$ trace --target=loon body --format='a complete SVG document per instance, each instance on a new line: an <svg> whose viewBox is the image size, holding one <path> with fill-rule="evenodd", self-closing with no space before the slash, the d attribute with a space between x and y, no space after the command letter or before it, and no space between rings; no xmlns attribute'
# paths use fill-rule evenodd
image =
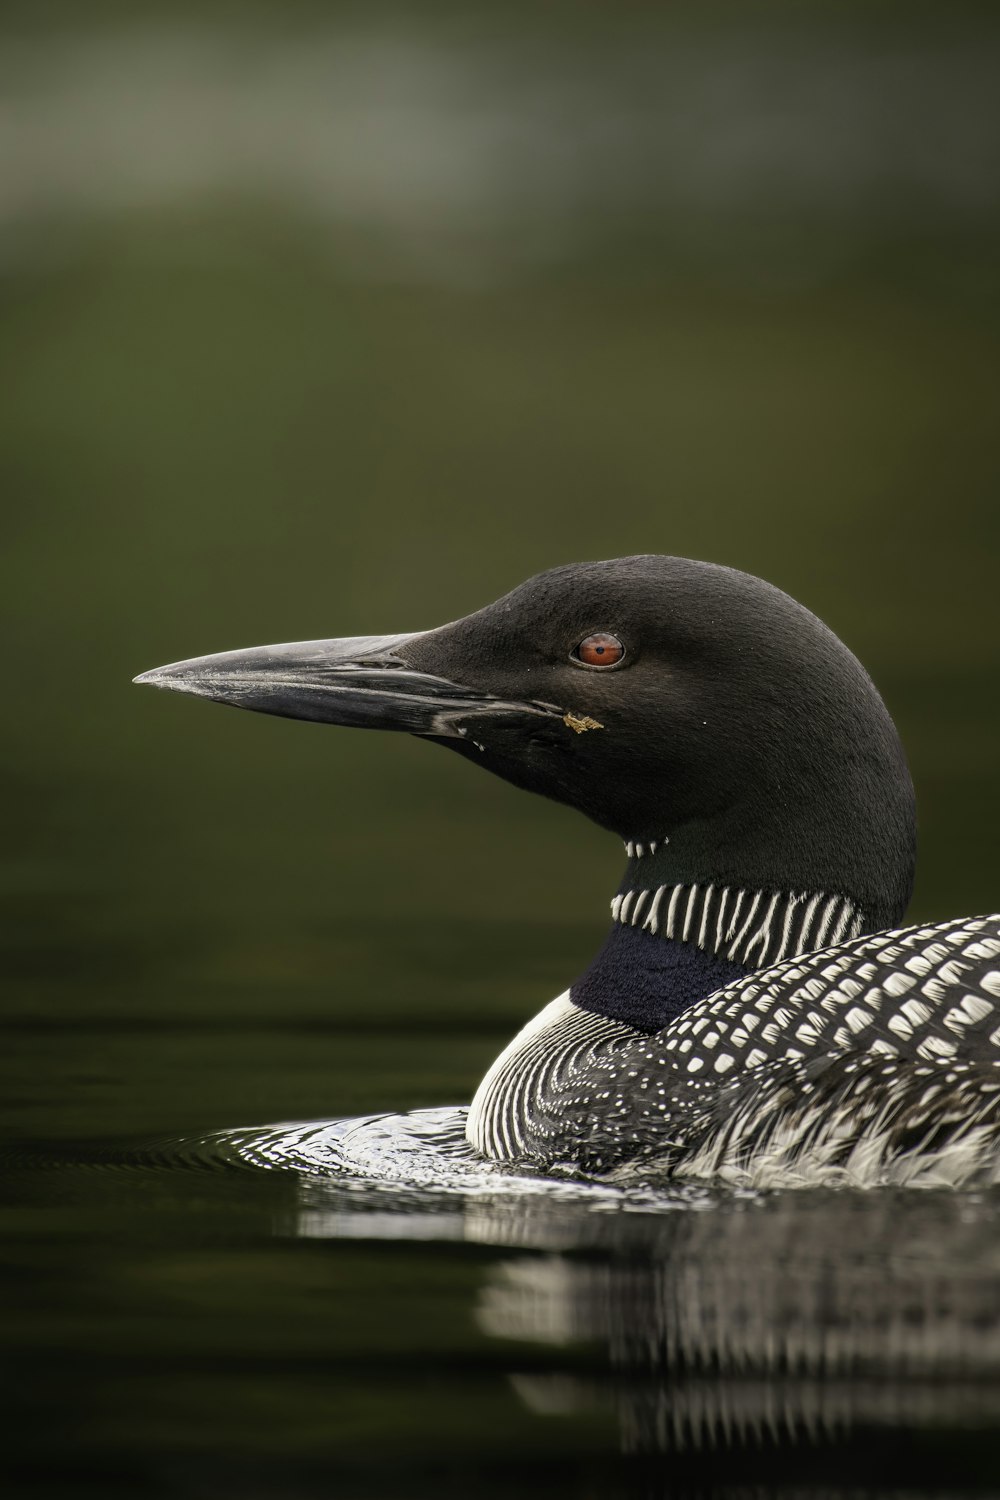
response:
<svg viewBox="0 0 1000 1500"><path fill-rule="evenodd" d="M158 668L136 680L273 714L365 727L403 730L437 741L517 785L570 804L623 839L628 857L607 942L585 973L523 1029L487 1072L468 1113L468 1139L494 1161L607 1173L649 1162L676 1175L752 1184L839 1182L937 1185L1000 1180L1000 916L898 928L911 893L915 855L915 801L902 747L885 705L855 657L815 616L770 584L731 569L672 557L642 556L553 569L466 619L420 634L305 642L223 653Z"/></svg>

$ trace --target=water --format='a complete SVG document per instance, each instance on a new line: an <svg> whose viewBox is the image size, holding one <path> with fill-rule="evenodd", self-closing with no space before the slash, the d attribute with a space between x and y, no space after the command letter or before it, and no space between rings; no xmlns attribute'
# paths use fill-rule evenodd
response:
<svg viewBox="0 0 1000 1500"><path fill-rule="evenodd" d="M4 1160L6 1241L4 1344L10 1371L6 1452L15 1493L293 1496L548 1493L584 1496L717 1493L928 1494L992 1492L1000 1448L1000 1194L744 1193L639 1181L626 1185L532 1177L477 1161L463 1141L464 1109L225 1128L193 1138L25 1141Z"/></svg>

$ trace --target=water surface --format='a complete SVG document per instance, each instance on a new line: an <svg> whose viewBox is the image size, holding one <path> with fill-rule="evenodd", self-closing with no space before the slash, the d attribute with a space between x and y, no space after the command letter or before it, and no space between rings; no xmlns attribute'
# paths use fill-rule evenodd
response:
<svg viewBox="0 0 1000 1500"><path fill-rule="evenodd" d="M5 1052L6 1099L41 1128L5 1156L5 1339L13 1420L5 1450L16 1492L264 1496L552 1493L583 1496L771 1492L840 1494L990 1492L1000 1455L1000 1196L914 1192L750 1194L642 1180L626 1185L532 1176L478 1162L463 1141L464 1109L236 1126L187 1136L60 1138L52 1078L78 1096L122 1086L121 1068L157 1087L148 1059L164 1047L217 1058L217 1038L195 1026L185 1035L125 1024L80 1030L67 1056L65 1028L31 1035L27 1052ZM369 1070L403 1067L408 1037L369 1036ZM335 1053L329 1037L292 1031L291 1051ZM291 1039L273 1026L260 1042L278 1064ZM331 1091L360 1063L355 1054L329 1068ZM221 1034L239 1058L236 1027Z"/></svg>

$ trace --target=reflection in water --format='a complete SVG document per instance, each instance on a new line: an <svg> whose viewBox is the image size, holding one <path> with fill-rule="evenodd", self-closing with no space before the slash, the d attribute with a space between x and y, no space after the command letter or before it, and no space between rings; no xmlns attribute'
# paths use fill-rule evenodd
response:
<svg viewBox="0 0 1000 1500"><path fill-rule="evenodd" d="M476 1322L491 1337L567 1350L567 1369L512 1376L519 1398L541 1415L613 1405L624 1451L641 1453L728 1448L772 1442L821 1445L886 1434L988 1432L1000 1422L1000 1197L994 1194L895 1192L789 1192L767 1196L664 1187L650 1182L617 1184L521 1177L475 1160L463 1144L461 1110L436 1110L407 1116L284 1127L226 1138L243 1161L297 1170L297 1208L277 1232L306 1238L447 1239L518 1250L493 1264L478 1299ZM596 1347L599 1357L581 1373L573 1352Z"/></svg>
<svg viewBox="0 0 1000 1500"><path fill-rule="evenodd" d="M766 1436L828 1438L861 1428L992 1427L1000 1416L1000 1329L995 1222L951 1213L940 1201L901 1213L899 1203L842 1198L803 1205L785 1198L739 1213L720 1202L712 1214L677 1214L656 1255L580 1263L564 1255L504 1262L497 1267L478 1308L481 1325L495 1336L563 1342L596 1341L607 1350L614 1376L613 1394L626 1449L657 1450ZM522 1395L543 1409L551 1394L536 1381L521 1381ZM910 1237L947 1246L947 1255L923 1256ZM580 1388L576 1401L593 1400L593 1392Z"/></svg>

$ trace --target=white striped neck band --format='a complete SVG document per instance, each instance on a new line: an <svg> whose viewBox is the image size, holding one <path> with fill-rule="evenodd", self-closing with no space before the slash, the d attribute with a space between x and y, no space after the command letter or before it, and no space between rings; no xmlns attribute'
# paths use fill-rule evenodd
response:
<svg viewBox="0 0 1000 1500"><path fill-rule="evenodd" d="M667 885L617 894L611 903L613 921L677 941L686 942L728 961L755 968L851 939L864 931L864 918L855 903L839 894L754 891L711 884Z"/></svg>
<svg viewBox="0 0 1000 1500"><path fill-rule="evenodd" d="M656 854L658 848L665 847L669 842L668 836L662 834L659 839L646 842L628 840L625 844L626 853L629 859L639 859Z"/></svg>

